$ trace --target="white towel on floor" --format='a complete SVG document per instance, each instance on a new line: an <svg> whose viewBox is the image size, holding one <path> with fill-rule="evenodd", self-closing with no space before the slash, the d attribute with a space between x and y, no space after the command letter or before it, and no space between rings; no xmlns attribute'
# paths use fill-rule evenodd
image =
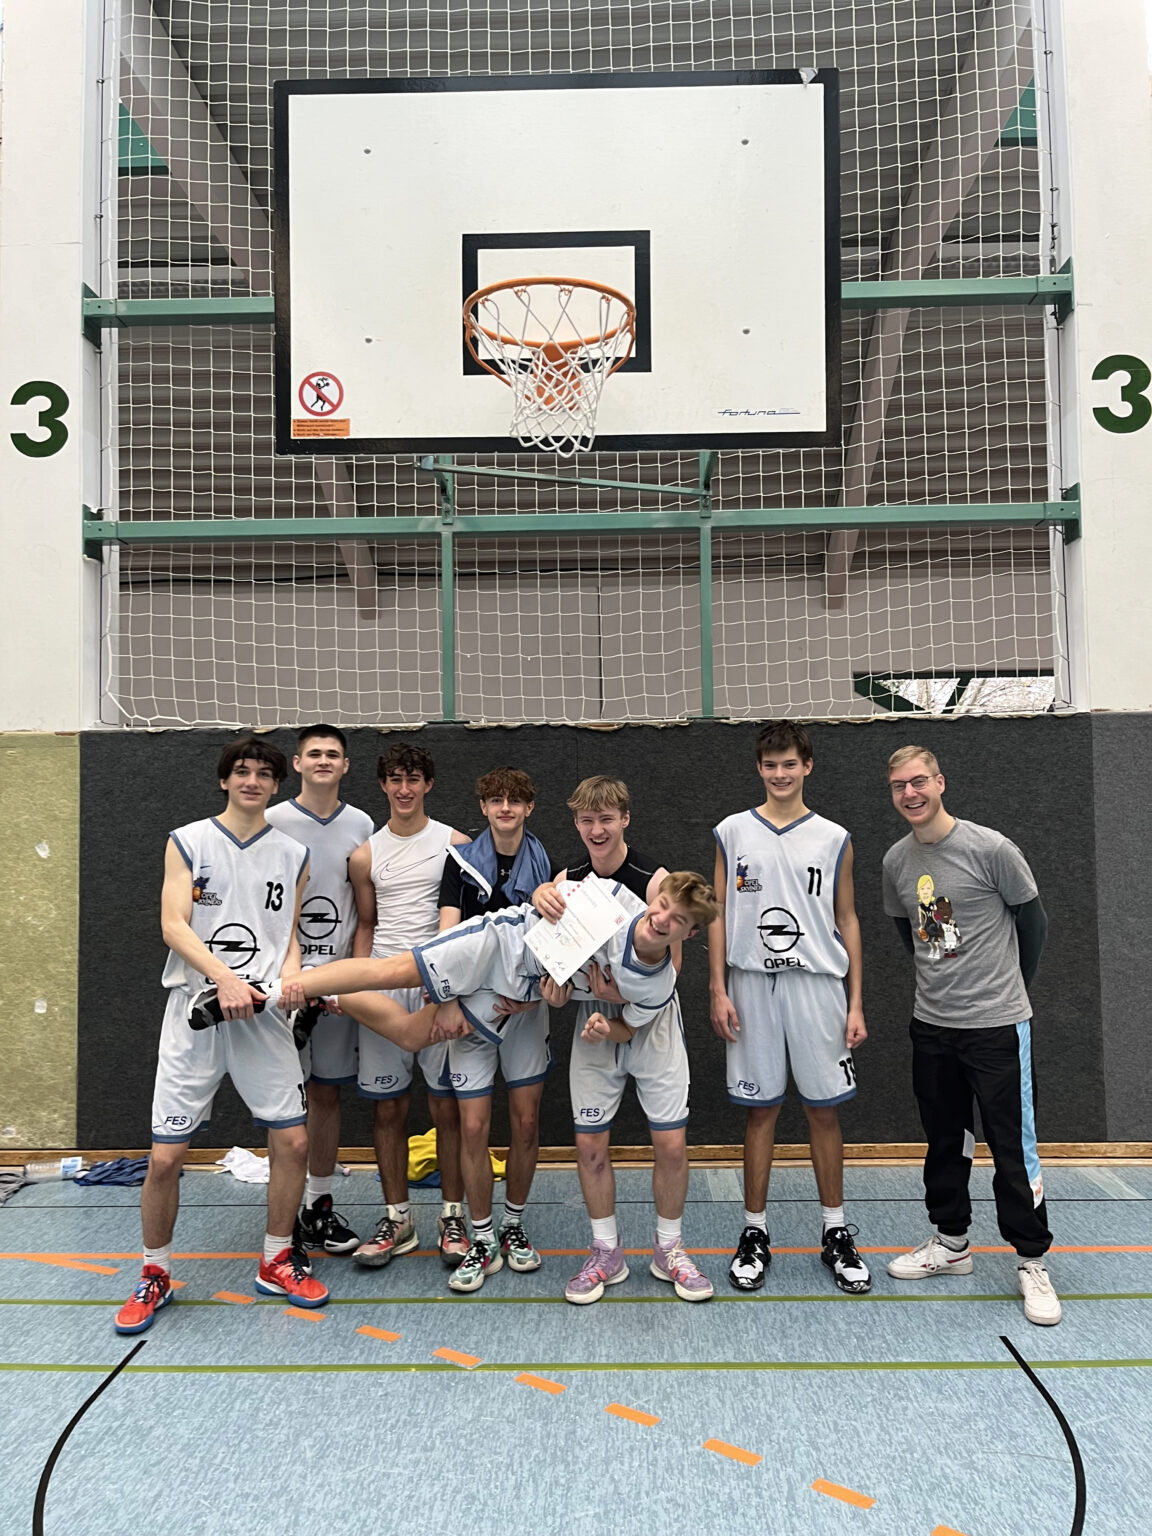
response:
<svg viewBox="0 0 1152 1536"><path fill-rule="evenodd" d="M235 1145L222 1159L218 1160L219 1164L229 1171L236 1179L248 1183L268 1183L270 1172L268 1157L262 1157Z"/></svg>

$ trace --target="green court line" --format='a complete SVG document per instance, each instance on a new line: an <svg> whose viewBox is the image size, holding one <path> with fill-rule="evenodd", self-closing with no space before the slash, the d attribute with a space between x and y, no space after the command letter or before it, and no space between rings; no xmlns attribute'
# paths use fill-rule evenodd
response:
<svg viewBox="0 0 1152 1536"><path fill-rule="evenodd" d="M484 1363L463 1374L631 1372L635 1373L712 1372L828 1372L1009 1371L1018 1369L1014 1360L994 1361L886 1361L678 1362ZM409 1363L347 1362L341 1363L186 1365L146 1365L125 1367L123 1375L376 1374L462 1374L460 1366L426 1362ZM1029 1361L1033 1370L1079 1369L1151 1368L1152 1359L1069 1360ZM111 1367L106 1364L0 1362L1 1372L60 1373L107 1373Z"/></svg>
<svg viewBox="0 0 1152 1536"><path fill-rule="evenodd" d="M801 1294L715 1295L712 1303L821 1303L844 1304L886 1303L907 1304L925 1303L946 1304L1018 1301L1019 1292L959 1295L925 1294L910 1295L872 1294L857 1296L842 1294ZM330 1298L325 1308L341 1306L415 1306L448 1304L459 1306L513 1305L520 1306L546 1305L569 1306L564 1296L526 1297L498 1295L442 1295L426 1297L394 1297L386 1294L381 1296ZM116 1299L26 1298L0 1298L0 1305L25 1306L110 1307ZM1062 1301L1152 1301L1152 1293L1072 1293L1060 1291ZM598 1305L680 1304L679 1298L669 1294L653 1296L605 1296ZM211 1299L178 1298L180 1309L191 1307L239 1308L237 1303ZM257 1307L281 1307L286 1303L283 1297L250 1302Z"/></svg>

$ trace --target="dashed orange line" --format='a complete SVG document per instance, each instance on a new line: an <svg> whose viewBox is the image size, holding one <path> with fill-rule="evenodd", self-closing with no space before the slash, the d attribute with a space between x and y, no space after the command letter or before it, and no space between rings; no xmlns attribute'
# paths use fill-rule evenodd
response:
<svg viewBox="0 0 1152 1536"><path fill-rule="evenodd" d="M382 1329L369 1325L362 1325L355 1330L358 1334L391 1342L395 1342L401 1339L401 1334Z"/></svg>
<svg viewBox="0 0 1152 1536"><path fill-rule="evenodd" d="M566 1385L527 1373L522 1373L514 1378L517 1383L525 1385L552 1395L559 1395L567 1390Z"/></svg>
<svg viewBox="0 0 1152 1536"><path fill-rule="evenodd" d="M47 1253L25 1253L23 1254L0 1254L0 1258L21 1259L50 1266L115 1276L119 1271L118 1267L111 1267L81 1260L68 1255Z"/></svg>
<svg viewBox="0 0 1152 1536"><path fill-rule="evenodd" d="M236 1304L246 1305L254 1303L254 1298L251 1296L224 1290L214 1293L214 1299Z"/></svg>
<svg viewBox="0 0 1152 1536"><path fill-rule="evenodd" d="M703 1448L710 1451L748 1466L755 1466L763 1460L762 1456L741 1448L716 1439L710 1439L703 1442Z"/></svg>
<svg viewBox="0 0 1152 1536"><path fill-rule="evenodd" d="M326 1314L321 1310L306 1309L291 1307L285 1307L282 1315L306 1319L312 1321L323 1320Z"/></svg>
<svg viewBox="0 0 1152 1536"><path fill-rule="evenodd" d="M942 1525L935 1527L930 1536L964 1536L964 1533L958 1531L953 1528Z"/></svg>
<svg viewBox="0 0 1152 1536"><path fill-rule="evenodd" d="M652 1426L660 1422L659 1416L634 1409L618 1403L611 1403L606 1406L605 1411L612 1415L641 1425Z"/></svg>
<svg viewBox="0 0 1152 1536"><path fill-rule="evenodd" d="M811 1486L813 1490L859 1508L868 1509L874 1506L876 1502L874 1498L837 1484L818 1478Z"/></svg>
<svg viewBox="0 0 1152 1536"><path fill-rule="evenodd" d="M437 1349L432 1352L434 1356L467 1369L473 1369L482 1363L481 1358L443 1347Z"/></svg>

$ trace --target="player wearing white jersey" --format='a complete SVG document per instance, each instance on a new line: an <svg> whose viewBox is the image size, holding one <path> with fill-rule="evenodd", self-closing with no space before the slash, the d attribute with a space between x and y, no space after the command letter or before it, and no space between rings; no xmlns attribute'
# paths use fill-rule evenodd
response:
<svg viewBox="0 0 1152 1536"><path fill-rule="evenodd" d="M814 760L807 731L785 720L765 725L756 739L756 766L767 796L760 807L728 817L716 827L715 885L722 909L709 934L711 1017L715 1033L727 1043L728 1098L747 1110L744 1150L745 1224L729 1272L730 1284L741 1290L761 1289L771 1258L766 1206L778 1110L785 1096L789 1064L808 1122L812 1160L822 1209L822 1258L839 1288L850 1293L867 1292L872 1281L855 1247L843 1208L843 1143L836 1106L856 1095L852 1050L866 1038L862 1001L862 948L854 901L852 844L845 829L807 809L804 787Z"/></svg>
<svg viewBox="0 0 1152 1536"><path fill-rule="evenodd" d="M336 727L321 723L299 731L293 765L302 782L298 796L268 807L267 821L310 849L309 879L297 930L303 964L308 967L349 956L358 920L355 897L348 873L348 859L374 832L371 817L340 799L341 782L350 768L346 736ZM359 1025L348 1016L322 1012L300 1055L308 1092L309 1165L300 1230L305 1247L338 1254L354 1251L360 1240L333 1206L332 1189L340 1137L342 1085L357 1082Z"/></svg>
<svg viewBox="0 0 1152 1536"><path fill-rule="evenodd" d="M439 889L448 847L468 842L466 835L428 817L423 806L434 781L434 762L426 749L400 742L380 756L377 776L391 808L388 822L352 855L348 867L359 915L352 955L385 959L409 950L438 933ZM407 1127L414 1056L369 1027L360 1028L358 1092L374 1102L374 1141L386 1208L373 1237L354 1250L357 1263L377 1268L418 1246L408 1195ZM442 1039L418 1052L436 1136L443 1202L438 1225L441 1258L451 1268L460 1262L469 1248L463 1209L459 1113L448 1070L446 1043ZM392 999L411 1013L419 1009L423 999L418 986L396 990ZM347 1010L365 1026L377 999L357 997Z"/></svg>
<svg viewBox="0 0 1152 1536"><path fill-rule="evenodd" d="M227 803L221 814L177 829L168 838L161 905L162 932L170 950L162 981L169 990L160 1043L153 1107L152 1149L141 1201L144 1251L141 1283L114 1320L117 1332L133 1335L150 1327L156 1311L171 1301L171 1244L179 1203L179 1181L190 1138L207 1119L216 1090L226 1073L267 1135L270 1167L267 1229L255 1286L263 1293L288 1297L302 1306L321 1306L329 1296L293 1246L292 1231L304 1184L307 1159L306 1096L293 1036L285 1015L260 986L301 961L296 935L308 865L308 851L267 824L264 813L287 769L283 755L270 743L251 738L232 743L220 756L216 773ZM194 1000L206 983L213 984L223 1020L220 1028L194 1031L188 1023Z"/></svg>

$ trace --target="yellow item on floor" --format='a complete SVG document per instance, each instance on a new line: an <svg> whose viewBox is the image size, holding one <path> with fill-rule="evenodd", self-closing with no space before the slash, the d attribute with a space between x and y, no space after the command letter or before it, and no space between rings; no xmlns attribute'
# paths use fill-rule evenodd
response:
<svg viewBox="0 0 1152 1536"><path fill-rule="evenodd" d="M408 1178L411 1183L417 1183L438 1169L436 1138L436 1131L433 1127L428 1132L410 1137L408 1141ZM494 1178L499 1181L505 1177L506 1162L490 1152L490 1157Z"/></svg>

